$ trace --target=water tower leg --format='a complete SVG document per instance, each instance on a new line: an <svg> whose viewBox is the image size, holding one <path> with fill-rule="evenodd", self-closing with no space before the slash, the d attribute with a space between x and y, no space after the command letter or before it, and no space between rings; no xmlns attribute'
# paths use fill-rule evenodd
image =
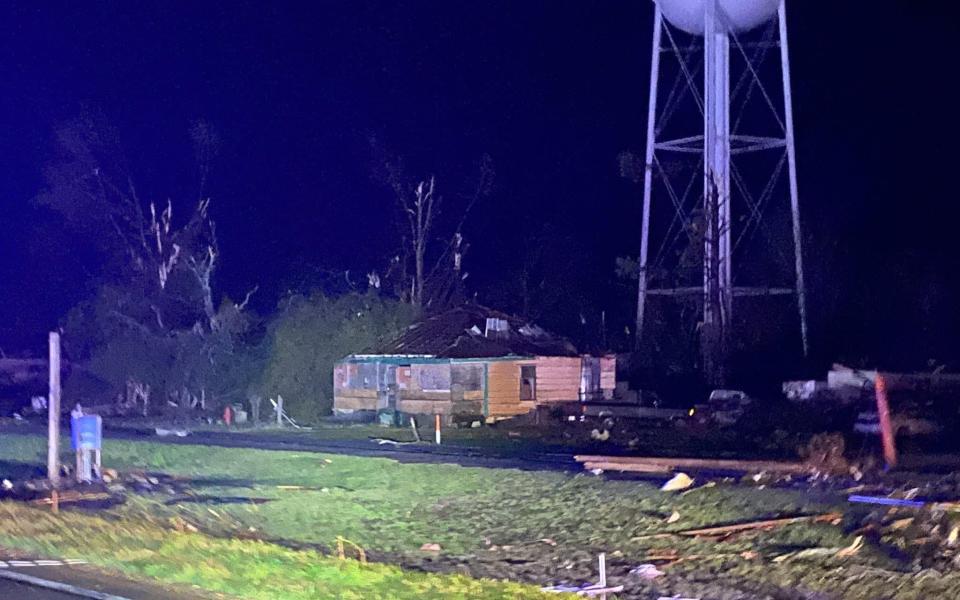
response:
<svg viewBox="0 0 960 600"><path fill-rule="evenodd" d="M787 153L794 248L797 298L801 329L801 337L804 356L809 356L809 346L806 297L803 263L802 247L795 150L794 125L792 105L792 96L785 0L780 3L778 14L784 96L786 148Z"/></svg>
<svg viewBox="0 0 960 600"><path fill-rule="evenodd" d="M705 377L713 385L722 385L725 373L727 351L732 319L732 281L730 233L730 199L729 36L725 25L721 22L716 0L709 0L705 6L704 56L704 208L705 216L704 263L704 316L701 339Z"/></svg>
<svg viewBox="0 0 960 600"><path fill-rule="evenodd" d="M661 39L663 24L662 14L659 7L655 5L653 41L652 45L651 64L646 140L646 150L643 186L643 197L641 231L641 244L638 269L638 293L635 338L635 348L639 349L642 344L648 280L649 228L656 130L656 116L658 92L659 69L661 49Z"/></svg>

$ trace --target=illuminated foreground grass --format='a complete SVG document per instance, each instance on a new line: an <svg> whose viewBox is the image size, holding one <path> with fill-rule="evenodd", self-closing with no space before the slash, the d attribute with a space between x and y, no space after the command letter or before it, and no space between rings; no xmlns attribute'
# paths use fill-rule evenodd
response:
<svg viewBox="0 0 960 600"><path fill-rule="evenodd" d="M937 573L892 556L889 549L870 540L856 555L842 561L828 554L776 563L775 557L801 548L848 548L857 534L850 527L808 522L722 541L682 537L649 537L660 532L791 515L854 511L844 494L804 487L781 489L723 483L678 494L663 493L657 485L633 481L612 481L590 475L475 468L438 464L404 464L385 459L324 454L107 440L103 464L127 473L142 470L174 476L187 485L184 492L163 491L163 485L92 517L79 515L70 507L59 522L45 512L0 505L0 542L51 556L74 554L100 564L173 582L194 583L208 589L255 598L537 598L538 590L491 581L495 579L542 584L596 581L596 554L606 551L609 580L626 586L628 597L761 598L847 600L960 598L960 568ZM1 432L0 467L42 470L46 454L44 437ZM329 557L337 535L362 545L381 566L362 569ZM627 574L630 569L665 551L698 558L664 567L665 575L651 581ZM174 531L174 522L198 527L200 535ZM424 543L439 544L440 553L421 552ZM290 548L318 548L321 552L299 552ZM675 511L681 518L673 524L666 521ZM236 541L253 536L269 542ZM447 576L426 576L422 571L441 572Z"/></svg>
<svg viewBox="0 0 960 600"><path fill-rule="evenodd" d="M457 575L442 576L407 572L395 567L377 564L363 565L353 560L340 560L309 551L294 551L263 542L215 539L202 534L175 530L176 523L165 523L158 520L109 520L93 516L64 512L57 516L43 510L6 502L0 504L0 544L44 556L82 558L93 564L136 576L146 576L163 582L195 585L207 590L253 599L391 599L534 599L548 597L534 587L508 583L479 580Z"/></svg>

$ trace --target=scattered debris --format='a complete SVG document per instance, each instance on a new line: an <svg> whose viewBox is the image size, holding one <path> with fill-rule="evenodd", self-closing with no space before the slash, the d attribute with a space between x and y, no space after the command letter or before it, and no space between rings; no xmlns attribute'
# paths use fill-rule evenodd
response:
<svg viewBox="0 0 960 600"><path fill-rule="evenodd" d="M660 489L663 491L677 491L687 489L694 483L693 479L683 472L680 472L663 484L663 485Z"/></svg>
<svg viewBox="0 0 960 600"><path fill-rule="evenodd" d="M442 549L440 545L436 543L424 543L420 548L421 551L428 552L435 552L439 553Z"/></svg>
<svg viewBox="0 0 960 600"><path fill-rule="evenodd" d="M836 558L847 558L856 554L864 545L864 536L857 536L850 546L841 550L836 553Z"/></svg>
<svg viewBox="0 0 960 600"><path fill-rule="evenodd" d="M786 525L804 522L825 523L838 524L842 521L843 515L839 513L824 513L826 514L811 515L754 521L734 524L651 534L634 537L633 540L637 540L653 538L668 537L676 535L688 537L726 537L743 532L755 530L768 530Z"/></svg>
<svg viewBox="0 0 960 600"><path fill-rule="evenodd" d="M599 596L603 599L607 599L607 594L617 593L623 591L623 586L607 586L606 561L606 557L605 553L601 553L598 558L599 570L599 582L596 584L583 584L579 586L565 585L556 585L541 588L541 591L560 593L573 593L579 596Z"/></svg>
<svg viewBox="0 0 960 600"><path fill-rule="evenodd" d="M345 551L345 545L351 546L357 553L358 559L363 565L367 565L367 558L366 553L363 547L341 536L337 536L336 541L338 556L339 560L345 560L346 556Z"/></svg>
<svg viewBox="0 0 960 600"><path fill-rule="evenodd" d="M916 508L921 508L925 506L925 502L906 499L886 497L857 495L852 495L848 497L848 501L854 503L861 503Z"/></svg>
<svg viewBox="0 0 960 600"><path fill-rule="evenodd" d="M85 493L77 491L67 491L57 494L57 497L38 498L31 501L31 504L42 505L47 505L77 502L106 500L111 498L112 494L104 492L91 492Z"/></svg>
<svg viewBox="0 0 960 600"><path fill-rule="evenodd" d="M726 472L751 473L767 472L767 473L808 475L822 469L820 465L814 466L810 464L798 462L718 459L679 458L618 456L578 455L574 457L577 462L583 463L586 469L600 468L610 470L650 473L667 473L679 469L690 471L703 470ZM845 464L841 472L848 470Z"/></svg>
<svg viewBox="0 0 960 600"><path fill-rule="evenodd" d="M188 431L180 429L172 430L171 429L155 428L155 435L163 437L171 436L182 437L180 438L186 437L190 434Z"/></svg>
<svg viewBox="0 0 960 600"><path fill-rule="evenodd" d="M557 542L551 538L542 538L538 540L538 541L548 545L551 546L556 546Z"/></svg>
<svg viewBox="0 0 960 600"><path fill-rule="evenodd" d="M630 570L629 573L640 577L644 579L651 580L663 575L664 575L664 572L659 570L654 564L647 563L638 566Z"/></svg>
<svg viewBox="0 0 960 600"><path fill-rule="evenodd" d="M374 441L379 445L392 445L396 446L417 444L419 442L413 441L401 441L383 438L369 438Z"/></svg>
<svg viewBox="0 0 960 600"><path fill-rule="evenodd" d="M850 546L842 548L808 548L794 552L780 555L771 560L775 563L782 563L789 560L800 559L807 559L821 557L831 557L841 559L848 558L858 553L864 544L864 536L857 536Z"/></svg>
<svg viewBox="0 0 960 600"><path fill-rule="evenodd" d="M677 522L681 517L680 513L676 511L672 511L674 512L667 518L666 523L671 524Z"/></svg>
<svg viewBox="0 0 960 600"><path fill-rule="evenodd" d="M590 435L591 439L599 441L608 441L610 437L610 432L606 429L602 430L602 432L598 429L593 429Z"/></svg>

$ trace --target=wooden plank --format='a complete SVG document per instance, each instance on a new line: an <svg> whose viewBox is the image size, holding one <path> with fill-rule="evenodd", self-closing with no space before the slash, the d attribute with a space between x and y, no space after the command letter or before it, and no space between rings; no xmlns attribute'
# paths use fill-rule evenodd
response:
<svg viewBox="0 0 960 600"><path fill-rule="evenodd" d="M333 408L338 409L361 410L375 410L377 406L376 399L349 397L335 397L334 401Z"/></svg>
<svg viewBox="0 0 960 600"><path fill-rule="evenodd" d="M342 388L340 389L335 389L334 392L335 397L345 397L368 398L376 399L378 396L377 390L373 389L360 389Z"/></svg>
<svg viewBox="0 0 960 600"><path fill-rule="evenodd" d="M765 471L770 472L803 474L810 472L811 466L801 462L757 461L725 459L662 458L658 457L626 457L587 455L576 455L575 460L584 463L601 463L618 466L608 470L615 470L649 472L648 468L657 467L668 470L679 469L704 469L757 472Z"/></svg>
<svg viewBox="0 0 960 600"><path fill-rule="evenodd" d="M670 473L673 469L664 466L637 464L630 465L622 463L602 462L594 462L588 461L583 463L584 469L590 471L596 470L611 471L621 471L645 473Z"/></svg>
<svg viewBox="0 0 960 600"><path fill-rule="evenodd" d="M422 415L429 415L436 414L443 415L452 414L452 404L449 400L441 402L433 401L411 400L401 400L397 401L397 410L407 413Z"/></svg>
<svg viewBox="0 0 960 600"><path fill-rule="evenodd" d="M404 400L427 401L450 401L452 397L450 391L433 391L411 390L404 390L399 393L398 400Z"/></svg>

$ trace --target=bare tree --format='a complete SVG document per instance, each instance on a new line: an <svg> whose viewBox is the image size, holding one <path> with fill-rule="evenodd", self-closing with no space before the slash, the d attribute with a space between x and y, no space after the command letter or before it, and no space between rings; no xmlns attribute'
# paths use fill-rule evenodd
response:
<svg viewBox="0 0 960 600"><path fill-rule="evenodd" d="M211 282L218 255L215 225L209 214L210 199L201 197L196 203L187 220L179 228L175 224L174 206L171 200L160 206L154 201L146 202L141 199L117 135L101 115L90 113L57 129L56 140L61 159L51 164L45 171L47 186L37 200L63 215L68 225L96 242L108 262L124 256L120 270L128 273L127 279L137 281L140 292L147 301L157 330L165 330L175 325L167 313L193 306L196 318L203 317L203 329L213 330L217 327ZM192 134L200 167L201 191L205 185L219 140L209 125L201 122L193 126Z"/></svg>
<svg viewBox="0 0 960 600"><path fill-rule="evenodd" d="M424 266L427 243L434 224L434 220L442 202L442 197L436 194L435 183L435 177L431 176L425 181L420 181L411 193L407 193L400 185L396 185L394 189L401 209L407 217L409 226L409 241L414 258L415 271L411 283L411 303L418 308L423 307L423 293L425 274Z"/></svg>
<svg viewBox="0 0 960 600"><path fill-rule="evenodd" d="M479 162L476 174L468 185L468 191L462 196L454 227L448 241L439 248L435 235L443 199L439 193L436 177L412 178L407 175L402 160L387 157L375 139L371 141L376 161L374 167L375 177L389 186L393 192L400 217L401 251L391 262L383 279L376 273L368 274L368 279L379 284L394 272L398 272L402 283L400 296L418 308L451 302L456 296L461 283L468 275L463 270L463 259L469 247L464 238L463 227L477 202L491 193L495 174L493 162L489 155L483 155ZM413 269L407 269L411 261Z"/></svg>
<svg viewBox="0 0 960 600"><path fill-rule="evenodd" d="M127 332L142 342L142 347L156 352L151 356L125 362L112 354L111 380L121 377L127 382L126 397L145 408L164 404L150 401L151 389L177 398L178 404L203 405L211 385L219 377L213 363L224 364L234 352L234 335L253 290L239 304L228 302L218 308L213 279L220 257L215 224L210 214L210 200L203 195L220 139L208 124L198 123L191 129L199 172L200 196L183 218L178 218L175 202L144 201L138 191L117 135L101 115L88 113L56 130L58 158L50 163L45 172L47 186L37 199L63 216L68 228L99 249L104 266L100 283L114 291L97 297L108 298L106 316L120 327L120 337ZM106 339L100 350L110 347L112 340Z"/></svg>

